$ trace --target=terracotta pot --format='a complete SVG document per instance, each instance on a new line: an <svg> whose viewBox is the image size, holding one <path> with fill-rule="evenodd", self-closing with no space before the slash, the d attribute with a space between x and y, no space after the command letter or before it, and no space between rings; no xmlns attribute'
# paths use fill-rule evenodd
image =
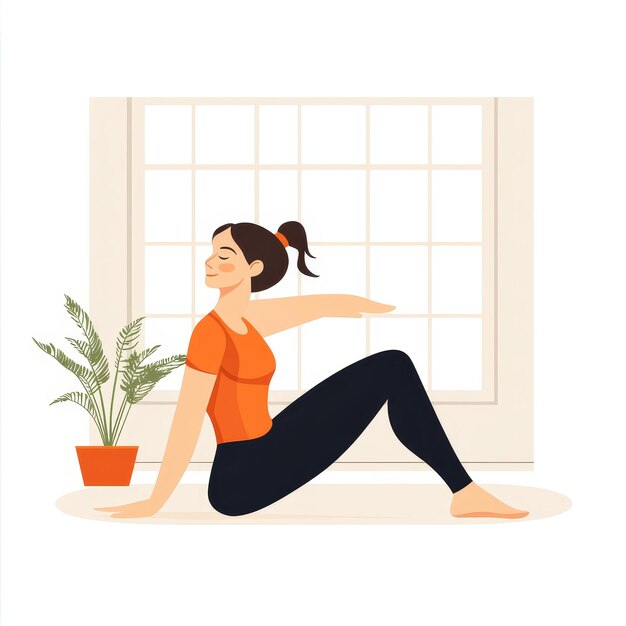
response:
<svg viewBox="0 0 626 626"><path fill-rule="evenodd" d="M138 446L75 446L83 480L85 486L129 486L138 450Z"/></svg>

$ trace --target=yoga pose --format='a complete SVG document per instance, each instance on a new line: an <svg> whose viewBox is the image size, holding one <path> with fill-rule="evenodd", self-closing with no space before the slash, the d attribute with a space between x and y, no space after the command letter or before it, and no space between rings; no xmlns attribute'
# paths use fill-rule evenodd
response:
<svg viewBox="0 0 626 626"><path fill-rule="evenodd" d="M529 512L512 508L474 483L463 467L443 429L410 357L402 350L388 350L369 355L326 378L271 418L268 412L268 387L275 368L274 356L263 337L324 317L361 317L363 313L386 313L395 307L352 295L312 295L251 301L251 293L266 290L280 281L288 269L287 245L298 250L297 268L306 275L315 276L305 265L305 254L310 255L305 230L299 222L283 223L275 234L254 223L224 224L213 233L213 254L205 261L206 286L221 290L216 307L197 323L190 338L182 386L161 467L151 496L145 500L96 510L117 512L113 517L152 516L167 501L182 476L193 454L206 411L210 418L218 441L208 487L208 500L218 512L231 516L245 515L266 507L301 487L334 463L357 439L387 401L389 421L395 435L411 451L436 471L452 492L450 512L453 516L519 518Z"/></svg>

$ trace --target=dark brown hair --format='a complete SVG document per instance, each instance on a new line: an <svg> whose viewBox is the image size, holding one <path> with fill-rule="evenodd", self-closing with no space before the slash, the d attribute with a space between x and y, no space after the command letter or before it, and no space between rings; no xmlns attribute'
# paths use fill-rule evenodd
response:
<svg viewBox="0 0 626 626"><path fill-rule="evenodd" d="M266 290L278 283L285 276L289 262L289 257L286 249L281 241L269 230L257 224L248 222L228 223L217 228L213 233L213 237L230 227L232 238L242 251L246 260L250 264L255 260L262 260L264 267L263 271L257 276L251 278L251 292L257 292ZM280 225L277 231L286 237L290 246L298 250L297 268L304 274L313 277L318 277L307 268L305 262L305 254L312 258L316 258L309 251L305 229L302 224L296 221L289 221Z"/></svg>

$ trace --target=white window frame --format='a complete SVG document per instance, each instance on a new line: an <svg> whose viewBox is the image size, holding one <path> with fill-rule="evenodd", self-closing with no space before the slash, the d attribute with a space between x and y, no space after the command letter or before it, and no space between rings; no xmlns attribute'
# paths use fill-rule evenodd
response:
<svg viewBox="0 0 626 626"><path fill-rule="evenodd" d="M483 216L483 312L483 391L429 391L429 395L457 451L466 444L467 454L461 458L469 467L484 466L519 469L532 467L532 99L520 98L92 98L91 103L91 215L90 312L113 344L115 335L124 324L144 314L142 285L144 252L143 231L143 178L146 167L143 156L143 111L146 104L254 104L256 113L255 163L238 167L253 168L256 176L256 215L258 219L258 172L265 167L258 160L258 107L267 104L365 104L368 122L370 104L425 104L429 106L440 104L481 104L483 108L483 165ZM334 465L334 469L384 469L413 467L418 460L403 454L378 418L359 441ZM156 391L132 410L140 415L156 411L165 422L176 404L178 391ZM141 428L142 417L135 418L137 428L124 431L146 442L147 460L138 460L147 466L157 463L159 443ZM275 414L301 392L271 392L270 410ZM297 164L270 168L306 170L299 158ZM365 173L380 166L370 164L367 150ZM429 149L428 173L443 166L431 166ZM429 235L428 250L433 250Z"/></svg>

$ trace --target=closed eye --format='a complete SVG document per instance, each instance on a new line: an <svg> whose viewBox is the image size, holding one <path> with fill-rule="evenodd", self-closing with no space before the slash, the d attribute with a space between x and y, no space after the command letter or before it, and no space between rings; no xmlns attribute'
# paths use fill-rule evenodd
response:
<svg viewBox="0 0 626 626"><path fill-rule="evenodd" d="M228 260L229 258L230 257L225 257L225 258L220 256L219 258L222 260Z"/></svg>

